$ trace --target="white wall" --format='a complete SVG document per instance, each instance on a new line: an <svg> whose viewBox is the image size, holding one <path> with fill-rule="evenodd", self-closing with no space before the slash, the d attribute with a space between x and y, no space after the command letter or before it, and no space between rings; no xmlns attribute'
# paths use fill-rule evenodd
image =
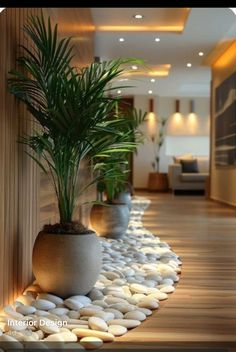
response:
<svg viewBox="0 0 236 352"><path fill-rule="evenodd" d="M148 121L140 127L146 137L143 145L139 146L137 155L134 156L134 187L139 188L147 188L149 172L153 172L152 163L154 155L153 145L151 141L150 136L156 132L157 128L157 123L156 119L158 116L169 117L166 129L166 138L160 152L160 172L168 172L168 164L172 163L173 155L180 155L184 153L191 153L194 155L209 156L209 128L210 124L209 109L209 98L180 98L180 113L174 113L175 109L175 102L176 98L154 96L154 114L149 114ZM149 102L150 96L134 96L134 103L135 107L144 111L148 111L149 107ZM191 99L193 99L195 104L195 114L189 113Z"/></svg>

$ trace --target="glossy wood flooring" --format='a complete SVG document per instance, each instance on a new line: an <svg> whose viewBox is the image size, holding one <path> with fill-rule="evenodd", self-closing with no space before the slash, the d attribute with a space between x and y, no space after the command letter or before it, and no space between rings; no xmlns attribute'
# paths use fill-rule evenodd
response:
<svg viewBox="0 0 236 352"><path fill-rule="evenodd" d="M146 347L151 347L159 351L236 351L236 210L223 206L199 196L174 196L170 194L150 193L143 193L139 192L138 195L143 195L151 199L152 203L145 213L144 218L144 226L160 237L162 241L166 241L181 258L183 262L182 273L176 291L170 295L168 300L162 302L160 308L138 328L132 330L122 337L118 339L119 343L111 344L105 348L126 348L131 347L142 350Z"/></svg>

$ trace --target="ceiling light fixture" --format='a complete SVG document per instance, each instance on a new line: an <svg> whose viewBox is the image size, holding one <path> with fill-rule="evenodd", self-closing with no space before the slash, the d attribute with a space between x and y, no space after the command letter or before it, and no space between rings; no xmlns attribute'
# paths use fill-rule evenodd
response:
<svg viewBox="0 0 236 352"><path fill-rule="evenodd" d="M191 63L186 63L188 64L185 66L190 67L193 65Z"/></svg>
<svg viewBox="0 0 236 352"><path fill-rule="evenodd" d="M131 66L132 70L137 70L139 68L135 65L133 65Z"/></svg>
<svg viewBox="0 0 236 352"><path fill-rule="evenodd" d="M117 90L117 94L121 94L122 91L121 90Z"/></svg>
<svg viewBox="0 0 236 352"><path fill-rule="evenodd" d="M153 84L156 80L153 78L149 80L152 82Z"/></svg>
<svg viewBox="0 0 236 352"><path fill-rule="evenodd" d="M143 15L139 14L135 14L133 17L136 19L142 19L143 17Z"/></svg>
<svg viewBox="0 0 236 352"><path fill-rule="evenodd" d="M148 94L152 94L153 92L154 91L150 90L149 89Z"/></svg>
<svg viewBox="0 0 236 352"><path fill-rule="evenodd" d="M156 37L155 40L155 42L160 42L160 38Z"/></svg>
<svg viewBox="0 0 236 352"><path fill-rule="evenodd" d="M203 52L199 52L198 54L199 56L203 56L205 54Z"/></svg>
<svg viewBox="0 0 236 352"><path fill-rule="evenodd" d="M126 40L123 38L119 38L119 42L124 42Z"/></svg>
<svg viewBox="0 0 236 352"><path fill-rule="evenodd" d="M229 8L232 12L236 15L236 8Z"/></svg>

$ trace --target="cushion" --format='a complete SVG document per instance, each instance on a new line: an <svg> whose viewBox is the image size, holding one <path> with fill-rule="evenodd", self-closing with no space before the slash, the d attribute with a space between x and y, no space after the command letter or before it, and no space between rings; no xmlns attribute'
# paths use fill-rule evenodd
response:
<svg viewBox="0 0 236 352"><path fill-rule="evenodd" d="M208 173L182 173L180 177L181 179L181 181L186 182L202 182L204 183L206 179L209 175Z"/></svg>
<svg viewBox="0 0 236 352"><path fill-rule="evenodd" d="M186 160L188 159L181 159L180 161L182 168L182 173L197 173L199 172L197 159L194 159L190 160L192 159Z"/></svg>
<svg viewBox="0 0 236 352"><path fill-rule="evenodd" d="M192 161L193 157L191 153L188 154L186 154L179 156L173 156L173 159L174 163L179 163L180 165L180 160L182 159L186 160L184 159L191 159Z"/></svg>

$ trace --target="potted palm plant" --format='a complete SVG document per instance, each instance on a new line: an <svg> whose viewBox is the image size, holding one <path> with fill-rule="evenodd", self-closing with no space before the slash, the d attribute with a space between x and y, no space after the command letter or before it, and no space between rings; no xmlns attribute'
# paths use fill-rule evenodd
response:
<svg viewBox="0 0 236 352"><path fill-rule="evenodd" d="M34 45L31 50L23 47L23 55L18 59L18 63L22 70L10 72L9 86L10 92L26 105L28 110L33 116L38 124L38 128L30 135L23 136L21 141L26 145L27 152L45 173L50 177L57 197L60 222L56 224L46 225L36 238L33 250L33 271L38 283L44 291L51 292L63 297L75 294L86 294L91 290L99 274L101 265L101 252L100 243L95 232L88 229L79 221L75 221L73 216L78 202L78 196L82 190L78 189L78 181L81 161L101 153L105 156L119 147L121 151L125 143L122 132L117 133L117 126L120 121L106 119L114 109L115 99L110 97L109 90L118 88L109 86L111 81L123 72L123 65L133 60L117 60L101 63L93 63L88 67L79 70L73 67L71 63L73 48L70 43L70 39L60 39L57 30L57 24L53 29L49 18L47 24L42 16L31 16L24 28L25 33L32 41Z"/></svg>
<svg viewBox="0 0 236 352"><path fill-rule="evenodd" d="M117 239L123 237L127 229L129 220L129 207L127 203L127 199L119 199L118 196L120 193L125 191L126 187L127 170L125 170L124 165L126 168L127 161L120 159L119 155L114 154L109 158L104 158L96 163L95 169L98 170L100 179L97 185L97 189L101 194L105 193L106 199L100 198L101 202L94 204L91 209L90 220L93 229L101 236Z"/></svg>
<svg viewBox="0 0 236 352"><path fill-rule="evenodd" d="M129 211L131 208L131 196L128 190L129 159L129 155L133 152L135 152L139 143L143 141L143 136L138 128L141 123L145 121L147 113L133 108L128 110L121 110L118 116L124 117L124 121L119 127L124 134L126 136L129 148L125 151L120 153L117 150L108 157L96 158L95 169L99 171L100 180L97 185L97 189L100 194L105 193L106 199L105 203L94 204L91 210L90 219L92 227L94 228L99 235L111 238L121 238L125 233L127 229L129 220ZM103 196L98 198L103 201Z"/></svg>

